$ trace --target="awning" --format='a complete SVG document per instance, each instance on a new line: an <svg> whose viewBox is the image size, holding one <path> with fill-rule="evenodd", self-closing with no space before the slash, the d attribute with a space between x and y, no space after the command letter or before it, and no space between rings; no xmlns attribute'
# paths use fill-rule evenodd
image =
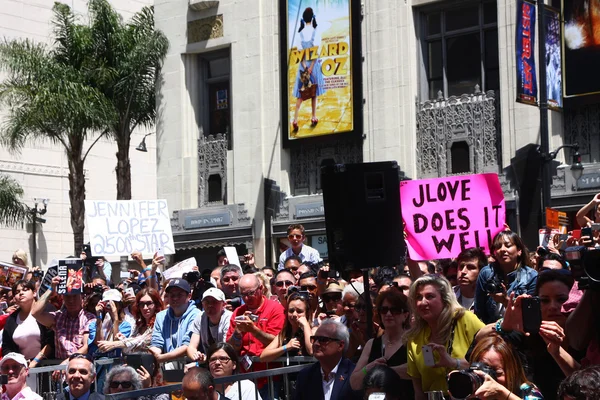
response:
<svg viewBox="0 0 600 400"><path fill-rule="evenodd" d="M185 250L240 245L244 244L248 247L252 247L253 237L252 226L218 229L202 229L173 232L173 237L176 250Z"/></svg>

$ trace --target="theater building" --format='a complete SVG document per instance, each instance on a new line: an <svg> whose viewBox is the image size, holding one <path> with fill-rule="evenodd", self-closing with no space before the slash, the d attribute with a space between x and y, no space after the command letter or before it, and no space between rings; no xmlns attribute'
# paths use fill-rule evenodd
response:
<svg viewBox="0 0 600 400"><path fill-rule="evenodd" d="M519 102L516 50L517 13L523 5L515 0L444 1L432 0L385 1L375 0L286 0L161 0L155 2L156 24L171 40L159 96L157 130L157 197L166 198L173 213L172 224L178 260L193 255L209 267L219 246L230 245L256 253L258 265L273 264L286 245L286 227L292 223L302 223L307 231L307 243L326 252L324 217L320 167L329 164L396 160L405 180L489 172L498 174L507 202L508 222L514 229L532 216L519 214L519 202L540 203L522 192L524 170L536 164L527 149L540 142L540 112L538 106ZM568 168L572 154L569 149L559 152L553 165L552 206L569 212L570 218L600 187L600 138L600 105L588 96L565 100L562 108L548 111L549 150L578 141L585 169L582 177L576 180ZM310 73L318 88L306 87L299 71L304 59L322 69ZM312 112L309 98L319 98L316 114ZM529 223L527 236L531 237L538 224ZM307 6L314 14L303 23ZM303 91L316 90L302 102ZM560 2L548 5L560 8Z"/></svg>

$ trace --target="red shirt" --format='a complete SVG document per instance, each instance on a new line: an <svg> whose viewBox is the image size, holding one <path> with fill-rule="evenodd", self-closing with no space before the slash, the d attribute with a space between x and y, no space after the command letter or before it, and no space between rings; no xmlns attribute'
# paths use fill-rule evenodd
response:
<svg viewBox="0 0 600 400"><path fill-rule="evenodd" d="M285 314L284 309L278 302L267 299L263 296L264 301L261 307L253 313L259 317L255 324L261 331L276 336L283 328L285 321ZM262 343L250 333L242 333L242 344L240 350L240 355L256 356L260 356L266 346ZM229 340L234 333L236 326L235 318L245 313L248 309L246 303L236 309L233 313L231 317L229 329L227 333L227 340Z"/></svg>

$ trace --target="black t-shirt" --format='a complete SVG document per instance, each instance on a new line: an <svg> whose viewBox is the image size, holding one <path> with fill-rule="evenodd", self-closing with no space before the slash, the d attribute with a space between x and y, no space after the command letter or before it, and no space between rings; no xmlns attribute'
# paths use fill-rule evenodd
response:
<svg viewBox="0 0 600 400"><path fill-rule="evenodd" d="M407 363L407 347L403 344L387 361L387 366L392 367L399 366ZM375 337L373 341L368 361L369 363L375 360L375 359L383 357L382 337ZM400 379L399 382L402 394L400 398L409 400L414 399L414 388L411 380Z"/></svg>

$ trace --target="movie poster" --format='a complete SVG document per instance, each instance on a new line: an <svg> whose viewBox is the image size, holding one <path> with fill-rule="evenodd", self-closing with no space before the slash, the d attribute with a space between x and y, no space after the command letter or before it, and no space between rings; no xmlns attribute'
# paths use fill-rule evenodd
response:
<svg viewBox="0 0 600 400"><path fill-rule="evenodd" d="M353 98L352 31L351 0L282 0L287 7L287 14L281 18L287 18L287 81L281 86L287 90L287 125L287 140L293 140L354 131Z"/></svg>
<svg viewBox="0 0 600 400"><path fill-rule="evenodd" d="M517 101L528 104L537 105L537 84L535 58L535 25L536 9L535 4L524 0L517 0L516 46L517 89Z"/></svg>
<svg viewBox="0 0 600 400"><path fill-rule="evenodd" d="M62 259L58 261L58 274L62 279L57 289L57 294L64 295L77 294L81 294L83 289L83 280L84 264L82 259L76 258L70 258L68 259Z"/></svg>
<svg viewBox="0 0 600 400"><path fill-rule="evenodd" d="M561 110L563 105L562 96L562 59L561 54L560 13L554 9L546 6L545 11L545 36L546 58L546 81L548 105L551 109Z"/></svg>
<svg viewBox="0 0 600 400"><path fill-rule="evenodd" d="M563 63L564 97L570 97L600 93L600 76L597 71L600 64L600 40L598 34L600 30L600 2L588 0L562 0L562 13L564 21L563 34Z"/></svg>
<svg viewBox="0 0 600 400"><path fill-rule="evenodd" d="M14 284L25 276L27 269L21 266L16 265L9 263L0 261L0 288L11 289Z"/></svg>

